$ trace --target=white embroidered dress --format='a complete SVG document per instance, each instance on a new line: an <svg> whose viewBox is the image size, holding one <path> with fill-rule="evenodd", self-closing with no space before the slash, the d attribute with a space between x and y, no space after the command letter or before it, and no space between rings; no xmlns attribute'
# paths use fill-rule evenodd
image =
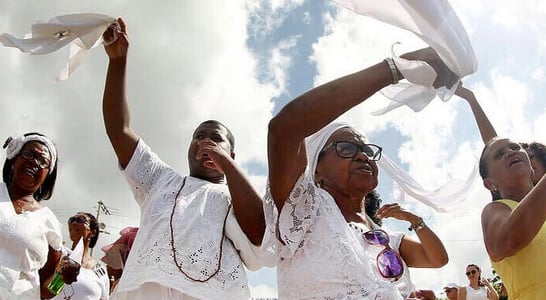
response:
<svg viewBox="0 0 546 300"><path fill-rule="evenodd" d="M250 269L256 269L260 266L257 254L258 248L253 246L241 230L230 208L230 195L227 185L213 183L188 176L178 199L173 221L173 231L178 263L182 270L189 276L184 275L175 264L171 247L170 219L176 195L183 183L184 177L159 159L141 139L124 173L131 187L141 211L139 230L130 253L122 276L112 299L126 299L126 296L146 283L156 283L161 286L172 289L189 296L201 299L250 299L246 274L241 261ZM203 281L216 271L221 254L221 267L216 275L206 282L196 282L188 277ZM225 237L222 238L226 216Z"/></svg>
<svg viewBox="0 0 546 300"><path fill-rule="evenodd" d="M59 221L49 208L43 207L35 211L28 211L21 214L16 214L5 184L0 182L0 300L7 300L33 300L40 299L40 285L38 271L46 263L50 245L55 250L61 250L62 238Z"/></svg>
<svg viewBox="0 0 546 300"><path fill-rule="evenodd" d="M360 232L350 228L345 220L331 195L324 190L319 188L306 176L302 175L295 185L289 197L286 201L278 217L278 235L282 243L276 238L278 287L280 299L379 299L390 300L403 299L395 285L379 277L376 270L375 261L369 258L373 255L370 251L378 251L371 246L361 243L362 236ZM274 224L276 210L272 199L268 196L266 200L266 216L269 228Z"/></svg>

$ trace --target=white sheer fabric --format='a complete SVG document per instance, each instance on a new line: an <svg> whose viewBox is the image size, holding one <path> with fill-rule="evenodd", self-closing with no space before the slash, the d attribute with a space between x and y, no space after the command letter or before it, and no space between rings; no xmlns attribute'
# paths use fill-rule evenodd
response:
<svg viewBox="0 0 546 300"><path fill-rule="evenodd" d="M63 80L67 79L87 56L91 48L97 46L102 40L102 35L109 25L116 22L115 18L106 15L90 13L75 14L56 16L45 22L41 21L31 25L31 31L25 38L21 39L15 37L7 33L0 34L0 46L19 48L22 52L37 55L41 55L53 52L71 43L70 56L68 64L60 73L56 79Z"/></svg>
<svg viewBox="0 0 546 300"><path fill-rule="evenodd" d="M185 185L180 194L173 221L174 237L178 263L187 274L195 279L204 280L216 271L222 242L221 267L218 273L204 283L195 282L180 272L173 260L169 222L176 194L181 187L184 177L163 162L140 140L131 159L124 172L141 210L141 218L138 232L125 266L123 274L112 298L126 299L128 292L140 288L144 283L153 282L164 287L176 290L189 296L202 299L248 299L250 295L245 272L241 259L250 268L254 269L260 265L257 255L258 248L253 246L241 230L229 206L231 201L227 185L217 184L191 177L187 177ZM227 236L222 239L225 215L228 214L225 228Z"/></svg>
<svg viewBox="0 0 546 300"><path fill-rule="evenodd" d="M447 0L384 0L380 1L364 0L332 0L342 6L361 14L412 32L433 48L439 55L448 68L461 78L476 71L478 64L474 51L466 32L455 12ZM435 90L432 85L437 76L433 68L425 62L419 61L408 61L397 56L393 53L394 62L399 70L409 82L400 84L385 88L382 92L393 101L385 108L374 113L383 114L403 105L407 106L418 112L428 105L437 94L444 101L448 101L453 94L458 84L457 82L450 90L444 87Z"/></svg>
<svg viewBox="0 0 546 300"><path fill-rule="evenodd" d="M5 184L0 182L0 295L0 299L39 299L39 281L38 270L46 264L49 246L57 250L61 250L62 237L58 220L48 207L44 207L35 211L16 214Z"/></svg>

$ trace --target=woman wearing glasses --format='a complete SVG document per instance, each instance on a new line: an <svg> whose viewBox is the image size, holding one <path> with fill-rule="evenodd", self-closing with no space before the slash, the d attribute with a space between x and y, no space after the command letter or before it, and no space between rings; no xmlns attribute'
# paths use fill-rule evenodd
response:
<svg viewBox="0 0 546 300"><path fill-rule="evenodd" d="M53 300L74 300L78 299L87 300L105 300L109 299L109 280L106 268L97 262L91 255L91 249L96 245L99 235L99 224L95 216L89 213L79 212L68 219L69 236L72 243L70 251L74 250L81 238L83 241L83 252L80 271L77 277L77 281L69 285L65 285L63 289Z"/></svg>
<svg viewBox="0 0 546 300"><path fill-rule="evenodd" d="M378 169L376 163L381 157L381 148L368 142L366 138L353 128L345 124L331 122L384 87L395 82L402 76L391 62L384 61L369 68L318 87L298 97L286 105L270 122L268 140L269 176L269 186L265 209L269 227L275 235L279 299L403 299L396 286L393 282L402 276L403 264L414 267L440 267L448 262L447 254L440 240L423 222L421 218L400 208L397 204L386 205L376 213L381 217L392 217L409 222L411 228L416 231L419 242L403 236L397 252L390 244L390 236L381 230L372 230L375 226L366 218L362 202L366 195L377 186ZM455 79L433 50L429 48L402 55L405 59L425 61L435 69L438 76L434 86L452 85Z"/></svg>
<svg viewBox="0 0 546 300"><path fill-rule="evenodd" d="M477 265L473 264L469 264L466 268L466 276L468 277L469 283L467 286L463 286L459 288L458 295L458 300L498 300L499 298L498 294L496 291L487 279L482 280L481 275L481 269Z"/></svg>
<svg viewBox="0 0 546 300"><path fill-rule="evenodd" d="M0 299L31 299L50 298L54 295L48 291L47 287L58 266L65 282L70 283L77 277L78 268L63 267L65 262L61 262L61 247L62 237L58 220L49 208L42 206L41 201L51 198L57 175L57 152L53 143L46 137L38 133L28 133L22 136L8 138L3 146L6 150L6 158L3 168L3 181L0 186Z"/></svg>

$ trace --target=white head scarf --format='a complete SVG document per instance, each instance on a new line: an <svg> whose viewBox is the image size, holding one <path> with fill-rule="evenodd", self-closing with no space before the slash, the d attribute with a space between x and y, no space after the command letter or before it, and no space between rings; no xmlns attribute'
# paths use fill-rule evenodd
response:
<svg viewBox="0 0 546 300"><path fill-rule="evenodd" d="M35 134L30 134L32 135L25 136L11 137L7 145L6 151L6 155L7 159L12 159L18 155L21 151L24 145L29 142L34 141L39 142L43 144L47 147L51 157L51 163L49 169L49 174L51 174L55 167L57 159L57 152L53 142L49 139L47 137Z"/></svg>
<svg viewBox="0 0 546 300"><path fill-rule="evenodd" d="M349 124L342 122L332 122L317 132L310 136L306 138L306 150L308 161L307 169L308 175L315 183L315 172L318 161L318 157L321 151L332 134L338 130L345 127L352 128Z"/></svg>
<svg viewBox="0 0 546 300"><path fill-rule="evenodd" d="M432 190L426 189L402 168L398 165L383 152L381 159L377 163L381 170L386 172L395 182L395 189L394 194L396 198L395 201L403 202L406 197L410 197L421 202L437 211L444 212L451 210L464 200L470 191L478 174L478 164L476 163L472 172L466 180L453 180L436 189ZM332 134L342 128L350 128L357 132L359 132L348 124L343 122L332 122L305 139L308 162L306 171L308 176L315 182L315 171L317 164L319 154ZM365 141L368 142L366 138L362 135Z"/></svg>

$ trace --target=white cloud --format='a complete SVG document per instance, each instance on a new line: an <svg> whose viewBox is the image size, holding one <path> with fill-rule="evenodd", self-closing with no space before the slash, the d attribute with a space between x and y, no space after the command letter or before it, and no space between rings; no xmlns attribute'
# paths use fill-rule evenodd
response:
<svg viewBox="0 0 546 300"><path fill-rule="evenodd" d="M21 36L28 31L31 23L65 13L84 12L97 12L122 17L127 21L131 45L128 69L128 89L133 127L161 158L183 173L187 172L187 149L193 129L201 121L208 118L218 119L230 127L236 136L237 160L241 163L256 162L266 166L266 131L273 107L271 100L278 92L275 86L258 82L255 72L257 63L247 47L247 14L244 1L219 2L215 1L165 1L160 4L143 2L137 5L118 3L77 3L61 0L40 4L30 1L19 1L17 5L1 4L0 20L8 20L8 26L0 29ZM114 233L99 240L99 245L117 239L117 231L126 225L138 225L138 208L118 168L116 158L105 134L101 110L101 102L108 59L101 46L93 51L71 78L64 82L55 82L55 77L68 58L67 48L46 56L27 56L13 49L0 49L2 96L0 103L0 117L3 121L0 130L0 137L31 131L39 131L49 136L57 143L60 155L59 174L54 197L45 203L54 210L63 224L68 216L78 211L95 212L97 200L102 200L108 206L122 211L123 216L105 218L107 230ZM265 174L252 180L263 185Z"/></svg>
<svg viewBox="0 0 546 300"><path fill-rule="evenodd" d="M251 286L250 285L251 294L253 298L276 298L278 297L277 292L276 290L271 288L270 286L262 284L263 285Z"/></svg>
<svg viewBox="0 0 546 300"><path fill-rule="evenodd" d="M182 172L187 172L186 157L190 134L199 121L209 118L219 119L231 128L236 136L237 160L244 164L266 165L266 131L273 107L271 99L287 91L287 72L300 48L298 34L266 49L262 53L270 53L268 81L258 81L256 59L247 48L248 38L275 33L286 21L287 12L304 4L303 0L255 1L173 1L133 3L129 1L107 3L58 0L40 3L30 0L0 2L0 30L23 36L31 23L61 14L90 11L125 17L128 23L131 42L128 85L133 126L165 161ZM117 231L127 225L137 225L138 209L117 167L116 159L104 131L101 106L107 59L102 48L95 49L68 81L58 83L53 80L68 58L66 49L47 56L28 56L11 49L2 49L0 53L2 96L0 103L0 138L29 131L40 131L52 137L59 147L60 163L59 176L54 197L46 203L58 213L62 224L70 214L81 210L93 212L99 199L123 215L101 217L112 235L103 237L99 243L110 242L117 237ZM532 90L529 80L543 81L542 63L546 46L546 3L530 0L510 2L460 0L452 3L470 33L480 64L478 72L466 79L499 133L516 139L546 141L546 112L543 106L544 92ZM368 113L388 103L379 93L344 116L373 138L381 136L387 129L396 131L398 136L381 137L394 145L396 156L423 185L436 186L451 178L463 177L469 172L471 155L479 155L482 145L468 108L460 109L462 100L454 98L446 104L436 100L420 114L401 108L379 118ZM314 45L310 62L316 65L317 73L313 80L316 85L369 66L389 56L392 43L402 41L398 54L419 47L423 44L411 34L340 9L338 15L303 13L303 19L323 18L325 22L324 34ZM456 212L440 215L417 203L403 203L423 216L445 243L451 262L440 270L411 270L418 288L439 290L446 282L466 283L464 268L469 263L477 263L487 272L489 265L481 239L480 211L491 197L478 182L468 200ZM268 279L252 287L253 295L269 295L275 283ZM265 173L259 172L250 178L260 191L265 191ZM525 78L514 71L530 66ZM493 55L503 50L510 51L499 56ZM390 191L381 190L382 195L390 195ZM250 19L254 27L247 28Z"/></svg>
<svg viewBox="0 0 546 300"><path fill-rule="evenodd" d="M286 89L287 80L290 78L286 78L287 71L292 65L292 59L291 52L294 52L299 38L299 36L293 36L285 40L280 41L278 46L271 50L271 56L269 62L269 72L272 78L271 77L272 82L276 84L278 91L284 93L288 92Z"/></svg>

